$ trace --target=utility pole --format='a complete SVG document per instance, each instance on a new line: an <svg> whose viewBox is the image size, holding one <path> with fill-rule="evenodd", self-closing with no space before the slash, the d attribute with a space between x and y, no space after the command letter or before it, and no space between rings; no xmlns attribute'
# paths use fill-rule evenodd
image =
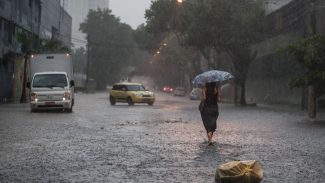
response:
<svg viewBox="0 0 325 183"><path fill-rule="evenodd" d="M89 49L90 45L90 34L88 34L87 39L88 37L87 44L87 61L86 76L86 91L88 94L89 82L89 70L90 54L90 47Z"/></svg>
<svg viewBox="0 0 325 183"><path fill-rule="evenodd" d="M308 116L311 118L315 118L316 116L316 101L315 90L315 86L311 84L308 87ZM310 36L312 36L316 35L316 15L316 0L311 0L310 2L311 8L310 19L310 23L309 27L310 31Z"/></svg>

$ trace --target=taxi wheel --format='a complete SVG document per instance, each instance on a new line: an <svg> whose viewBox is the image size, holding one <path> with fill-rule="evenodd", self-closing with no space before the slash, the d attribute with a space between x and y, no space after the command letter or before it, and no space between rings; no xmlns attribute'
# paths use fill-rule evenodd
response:
<svg viewBox="0 0 325 183"><path fill-rule="evenodd" d="M133 102L131 97L128 97L127 100L128 105L134 105L134 102Z"/></svg>
<svg viewBox="0 0 325 183"><path fill-rule="evenodd" d="M114 97L110 96L110 103L111 105L115 105L116 103L116 101Z"/></svg>
<svg viewBox="0 0 325 183"><path fill-rule="evenodd" d="M148 105L152 106L154 103L153 102L149 102Z"/></svg>

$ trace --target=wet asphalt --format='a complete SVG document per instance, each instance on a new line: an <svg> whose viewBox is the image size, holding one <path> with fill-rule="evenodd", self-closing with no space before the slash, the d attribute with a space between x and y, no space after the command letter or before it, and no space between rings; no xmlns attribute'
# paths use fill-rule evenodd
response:
<svg viewBox="0 0 325 183"><path fill-rule="evenodd" d="M110 106L107 93L86 94L78 93L73 113L66 113L59 111L47 111L31 113L28 104L8 104L0 105L0 182L88 182L137 183L161 182L180 183L186 182L199 183L204 182L213 183L217 165L235 160L258 160L262 164L264 172L263 183L325 183L325 112L320 110L318 120L311 120L306 117L306 113L296 108L260 105L256 107L237 107L231 104L221 103L219 107L220 113L213 146L207 146L206 137L197 107L199 102L182 97L175 97L168 94L156 93L157 100L153 107L141 103L134 106L119 103L115 106Z"/></svg>

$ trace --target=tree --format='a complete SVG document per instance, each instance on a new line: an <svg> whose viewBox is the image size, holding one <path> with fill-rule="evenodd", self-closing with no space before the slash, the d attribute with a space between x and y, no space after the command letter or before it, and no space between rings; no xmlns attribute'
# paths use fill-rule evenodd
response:
<svg viewBox="0 0 325 183"><path fill-rule="evenodd" d="M182 47L179 44L174 34L170 34L169 36L165 38L164 43L159 50L159 54L155 54L151 59L151 74L155 79L158 84L162 85L166 85L166 84L174 86L178 86L187 87L191 84L191 80L186 79L188 78L192 79L197 72L201 68L197 65L200 65L198 57L198 53L196 50Z"/></svg>
<svg viewBox="0 0 325 183"><path fill-rule="evenodd" d="M48 53L71 52L70 48L64 45L62 41L54 39L40 39L30 33L22 31L17 34L17 41L21 44L22 52L23 54L27 54L27 55L35 53Z"/></svg>
<svg viewBox="0 0 325 183"><path fill-rule="evenodd" d="M86 73L87 61L87 55L86 51L84 47L81 47L77 49L73 52L73 56L72 58L74 66L75 73L84 74Z"/></svg>
<svg viewBox="0 0 325 183"><path fill-rule="evenodd" d="M325 93L325 37L319 35L316 35L300 40L288 46L282 51L292 56L293 56L296 62L301 66L304 71L300 74L293 78L290 84L291 87L304 87L308 86L310 93L309 92L308 109L308 114L310 118L316 118L316 99L320 96Z"/></svg>
<svg viewBox="0 0 325 183"><path fill-rule="evenodd" d="M154 34L150 31L149 30L148 26L146 26L143 24L142 24L137 27L137 28L133 33L134 38L138 46L141 50L147 51L150 53L155 53L157 49L161 46L161 44L165 38L165 35L161 34Z"/></svg>
<svg viewBox="0 0 325 183"><path fill-rule="evenodd" d="M99 9L95 11L90 9L87 18L84 22L80 24L80 30L87 35L89 54L89 60L90 64L89 72L90 76L96 80L98 89L105 89L107 84L111 84L117 81L119 81L122 76L120 71L127 66L131 61L132 63L131 56L134 51L136 45L132 35L133 31L129 25L120 22L119 18L118 18L111 14L111 11L107 9L103 10ZM100 28L97 27L100 25Z"/></svg>
<svg viewBox="0 0 325 183"><path fill-rule="evenodd" d="M203 56L211 55L205 52L213 49L216 53L221 52L227 52L231 59L237 84L241 86L241 92L240 105L246 105L245 92L245 88L246 76L251 62L256 56L256 50L253 49L252 45L260 40L265 29L265 14L261 1L243 0L217 0L191 1L193 3L186 3L176 6L176 13L170 13L173 15L177 15L175 23L167 23L161 21L170 21L175 19L161 19L169 10L163 7L171 7L175 6L176 0L158 0L151 3L151 9L146 12L147 23L151 31L174 31L178 37L181 45L194 47L200 50ZM162 28L163 25L170 26L166 28ZM167 3L171 4L169 6L165 5ZM162 4L165 6L158 8Z"/></svg>
<svg viewBox="0 0 325 183"><path fill-rule="evenodd" d="M66 53L70 53L71 51L71 49L63 44L63 42L59 40L51 39L41 39L40 42L41 43L39 48L38 52L43 53L59 53L61 52Z"/></svg>

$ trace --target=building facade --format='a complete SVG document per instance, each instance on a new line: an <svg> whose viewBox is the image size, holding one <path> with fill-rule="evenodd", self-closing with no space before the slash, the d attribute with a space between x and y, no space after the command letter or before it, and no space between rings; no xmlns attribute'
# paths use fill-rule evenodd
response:
<svg viewBox="0 0 325 183"><path fill-rule="evenodd" d="M88 11L90 10L105 9L109 9L109 0L61 0L61 3L66 11L70 14L73 20L72 23L72 39L71 39L74 46L74 48L85 47L86 47L87 42L85 37L87 37L78 29L80 28L80 24L87 18Z"/></svg>
<svg viewBox="0 0 325 183"><path fill-rule="evenodd" d="M295 61L289 60L282 55L279 54L279 50L298 40L311 35L312 21L315 21L316 33L319 34L325 35L325 0L315 0L315 4L312 4L312 1L300 0L281 1L277 0L272 0L272 11L268 11L268 18L270 29L267 38L263 41L255 45L258 52L257 58L253 62L250 67L247 83L247 98L258 102L273 103L280 103L304 105L306 97L306 91L299 88L291 89L289 85L291 79L296 75L301 72L301 69ZM317 14L313 19L312 15L313 13ZM279 6L275 6L278 1Z"/></svg>
<svg viewBox="0 0 325 183"><path fill-rule="evenodd" d="M21 53L21 46L18 41L17 38L18 35L23 32L29 34L35 35L39 35L40 21L41 4L39 0L33 0L35 1L27 0L14 0L10 1L0 0L0 39L1 37L0 44L0 59L4 55L9 52Z"/></svg>
<svg viewBox="0 0 325 183"><path fill-rule="evenodd" d="M13 100L15 101L19 100L23 86L25 60L23 56L27 50L26 44L29 44L29 49L36 49L39 45L39 39L52 39L61 40L66 47L71 47L71 25L72 19L70 15L61 7L60 0L0 0L0 103Z"/></svg>
<svg viewBox="0 0 325 183"><path fill-rule="evenodd" d="M71 42L72 18L64 9L61 5L61 1L59 0L42 0L41 10L42 9L41 19L40 34L40 38L45 39L53 39L62 41L65 46L69 48L71 47Z"/></svg>
<svg viewBox="0 0 325 183"><path fill-rule="evenodd" d="M27 35L30 37L38 37L40 28L41 19L41 4L40 0L14 0L8 1L4 0L0 0L0 103L12 100L14 96L13 92L17 82L15 82L21 79L21 78L17 71L19 67L23 64L17 62L23 58L15 55L22 55L24 50L20 39L23 34Z"/></svg>

